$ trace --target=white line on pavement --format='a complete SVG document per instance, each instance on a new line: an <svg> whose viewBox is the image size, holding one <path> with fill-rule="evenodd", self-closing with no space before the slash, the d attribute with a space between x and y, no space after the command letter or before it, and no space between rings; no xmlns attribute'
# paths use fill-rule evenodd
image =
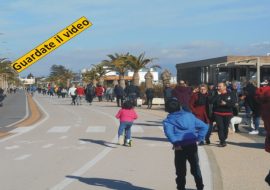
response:
<svg viewBox="0 0 270 190"><path fill-rule="evenodd" d="M43 148L46 149L44 148L49 148L53 146L55 144L47 144L41 147Z"/></svg>
<svg viewBox="0 0 270 190"><path fill-rule="evenodd" d="M143 133L144 131L142 127L141 126L133 125L131 128L131 132L134 133Z"/></svg>
<svg viewBox="0 0 270 190"><path fill-rule="evenodd" d="M48 133L66 133L70 128L70 126L56 126L54 127L53 127L46 132Z"/></svg>
<svg viewBox="0 0 270 190"><path fill-rule="evenodd" d="M106 131L106 127L104 126L89 126L86 131L88 133L102 133Z"/></svg>
<svg viewBox="0 0 270 190"><path fill-rule="evenodd" d="M14 159L15 160L17 161L24 160L31 156L31 154L27 154L20 156Z"/></svg>
<svg viewBox="0 0 270 190"><path fill-rule="evenodd" d="M14 146L8 146L4 148L7 150L17 149L21 146L16 145L12 145Z"/></svg>
<svg viewBox="0 0 270 190"><path fill-rule="evenodd" d="M68 138L68 136L61 136L62 137L58 138L62 140Z"/></svg>
<svg viewBox="0 0 270 190"><path fill-rule="evenodd" d="M13 133L24 133L29 131L33 129L33 127L19 127L17 128L16 128L13 130L9 132Z"/></svg>

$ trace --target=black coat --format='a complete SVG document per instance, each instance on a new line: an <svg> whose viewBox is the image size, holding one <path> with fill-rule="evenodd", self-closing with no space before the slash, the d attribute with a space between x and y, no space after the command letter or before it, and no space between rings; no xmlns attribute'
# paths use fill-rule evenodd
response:
<svg viewBox="0 0 270 190"><path fill-rule="evenodd" d="M154 89L152 88L148 88L145 93L146 93L146 95L147 99L151 99L154 98Z"/></svg>

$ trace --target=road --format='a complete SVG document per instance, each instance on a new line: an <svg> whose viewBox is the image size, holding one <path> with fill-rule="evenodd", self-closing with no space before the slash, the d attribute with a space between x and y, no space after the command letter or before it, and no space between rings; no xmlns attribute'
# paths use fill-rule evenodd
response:
<svg viewBox="0 0 270 190"><path fill-rule="evenodd" d="M17 122L28 116L28 107L26 103L26 96L23 90L18 90L17 93L13 94L8 94L6 98L4 99L3 103L3 107L0 107L0 131L7 131L6 126L8 126Z"/></svg>
<svg viewBox="0 0 270 190"><path fill-rule="evenodd" d="M0 173L1 189L8 190L18 190L25 189L42 190L46 189L51 190L98 189L112 189L125 190L129 189L144 190L156 189L154 190L175 189L173 157L173 152L170 145L164 136L161 123L163 117L149 110L137 108L139 118L132 127L133 143L133 147L126 147L117 145L117 131L119 123L114 116L118 110L114 103L104 103L94 102L91 106L85 103L79 106L74 106L70 105L70 99L59 99L55 97L51 98L47 96L35 95L34 99L43 113L43 117L38 122L27 127L19 127L10 131L15 134L0 140L0 151L2 155L0 165L1 170ZM201 163L206 189L212 190L212 179L207 156L203 148L200 148ZM188 174L187 185L187 189L195 189L195 185L191 176Z"/></svg>

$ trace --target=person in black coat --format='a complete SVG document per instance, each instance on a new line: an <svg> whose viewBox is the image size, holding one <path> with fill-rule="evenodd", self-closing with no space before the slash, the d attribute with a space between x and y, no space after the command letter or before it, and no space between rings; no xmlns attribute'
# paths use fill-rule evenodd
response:
<svg viewBox="0 0 270 190"><path fill-rule="evenodd" d="M125 94L128 100L130 100L133 104L135 107L137 104L137 98L140 97L140 92L139 87L132 84L133 83L128 83L128 84L125 89Z"/></svg>
<svg viewBox="0 0 270 190"><path fill-rule="evenodd" d="M120 107L122 106L124 98L124 92L123 88L119 85L117 85L119 84L115 85L114 89L114 93L116 97L117 101L117 106Z"/></svg>
<svg viewBox="0 0 270 190"><path fill-rule="evenodd" d="M147 100L147 105L148 105L147 109L151 109L152 105L152 103L154 96L154 89L152 88L147 88L145 92Z"/></svg>
<svg viewBox="0 0 270 190"><path fill-rule="evenodd" d="M172 93L173 89L171 88L169 83L168 82L165 86L165 87L163 91L164 97L165 107L165 111L167 111L168 99L169 101L172 97Z"/></svg>
<svg viewBox="0 0 270 190"><path fill-rule="evenodd" d="M226 84L224 82L220 82L218 85L218 89L216 94L210 101L213 105L213 111L216 123L217 123L219 140L220 140L219 146L221 147L225 147L227 145L226 140L228 136L228 129L230 121L233 115L233 108L235 104L235 100L231 93L227 90Z"/></svg>

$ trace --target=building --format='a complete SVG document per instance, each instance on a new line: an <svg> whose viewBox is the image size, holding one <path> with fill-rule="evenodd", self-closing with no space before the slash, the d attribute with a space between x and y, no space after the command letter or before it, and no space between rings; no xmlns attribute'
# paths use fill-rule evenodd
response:
<svg viewBox="0 0 270 190"><path fill-rule="evenodd" d="M235 80L244 82L249 80L253 80L257 81L258 86L262 80L266 79L270 79L270 56L225 56L221 57L195 61L190 62L180 63L176 65L177 73L177 80L183 80L187 81L192 85L197 85L203 83L215 83L222 81L227 81L227 80L231 81Z"/></svg>
<svg viewBox="0 0 270 190"><path fill-rule="evenodd" d="M35 84L35 78L29 78L31 79L25 78L19 78L20 81L25 85L31 85Z"/></svg>

